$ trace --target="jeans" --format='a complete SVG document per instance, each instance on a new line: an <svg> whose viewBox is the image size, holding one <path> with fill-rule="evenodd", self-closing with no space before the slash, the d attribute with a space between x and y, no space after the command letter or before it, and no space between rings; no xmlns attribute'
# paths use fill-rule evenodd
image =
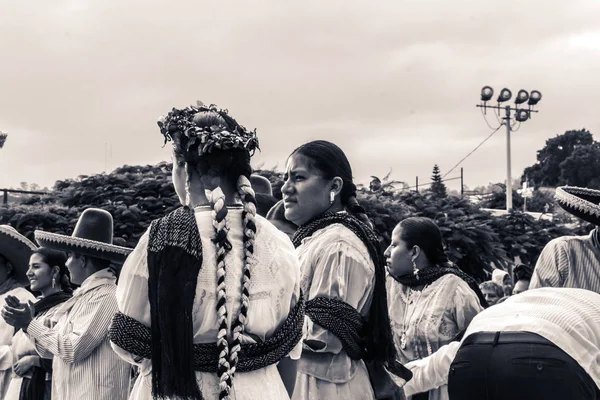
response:
<svg viewBox="0 0 600 400"><path fill-rule="evenodd" d="M536 334L525 332L483 332L470 335L463 343L451 365L448 380L448 388L450 400L549 400L553 399L568 400L600 400L600 391L595 383L582 367L566 353L549 341Z"/></svg>

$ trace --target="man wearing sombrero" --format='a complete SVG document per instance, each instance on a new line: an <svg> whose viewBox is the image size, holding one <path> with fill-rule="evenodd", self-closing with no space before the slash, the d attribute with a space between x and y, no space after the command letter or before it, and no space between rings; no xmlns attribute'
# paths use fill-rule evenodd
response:
<svg viewBox="0 0 600 400"><path fill-rule="evenodd" d="M19 307L3 306L2 315L8 323L27 332L41 357L53 359L52 399L65 400L93 399L98 400L126 400L128 395L130 372L130 366L114 353L109 343L108 332L112 317L117 312L116 291L116 277L111 263L123 263L131 249L113 245L113 222L111 214L101 209L91 208L84 211L78 221L72 236L68 236L40 231L35 232L36 241L42 246L66 252L70 255L66 264L70 272L72 282L81 286L74 293L72 298L61 305L53 317L51 327L32 319L32 306L21 303Z"/></svg>
<svg viewBox="0 0 600 400"><path fill-rule="evenodd" d="M0 305L5 303L5 298L10 295L15 296L22 302L34 301L35 297L23 287L29 283L26 274L29 263L29 259L31 255L37 248L33 243L19 233L9 225L0 225ZM12 339L16 330L0 318L0 399L3 399L10 383L13 372L13 359L11 351L11 347Z"/></svg>
<svg viewBox="0 0 600 400"><path fill-rule="evenodd" d="M600 231L598 227L600 223L600 191L591 189L565 186L557 188L555 197L558 203L564 210L577 217L596 226L587 236L565 236L554 239L546 245L539 257L530 282L530 289L542 287L564 287L585 289L600 293Z"/></svg>

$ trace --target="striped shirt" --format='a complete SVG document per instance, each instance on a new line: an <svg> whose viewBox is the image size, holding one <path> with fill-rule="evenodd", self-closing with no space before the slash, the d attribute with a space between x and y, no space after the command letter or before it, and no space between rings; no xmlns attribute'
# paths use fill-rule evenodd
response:
<svg viewBox="0 0 600 400"><path fill-rule="evenodd" d="M600 293L600 243L598 238L600 231L596 229L586 236L568 236L556 238L547 244L538 258L530 284L530 288L551 287L564 287L585 289Z"/></svg>
<svg viewBox="0 0 600 400"><path fill-rule="evenodd" d="M53 358L52 398L63 400L79 400L83 399L104 400L126 400L128 396L130 373L130 366L113 352L108 339L108 331L112 318L117 310L115 277L108 269L97 272L84 281L80 288L75 291L73 298L59 306L53 318L53 328L48 327L38 320L32 321L28 327L27 332L40 355L45 358Z"/></svg>
<svg viewBox="0 0 600 400"><path fill-rule="evenodd" d="M478 332L530 332L540 335L554 344L573 358L590 376L600 389L600 294L587 290L571 288L541 288L527 291L509 298L504 302L484 310L475 317L465 333L464 338ZM429 357L409 363L407 367L413 372L413 379L404 386L406 396L433 389L447 383L450 366L460 347L461 342L452 342Z"/></svg>

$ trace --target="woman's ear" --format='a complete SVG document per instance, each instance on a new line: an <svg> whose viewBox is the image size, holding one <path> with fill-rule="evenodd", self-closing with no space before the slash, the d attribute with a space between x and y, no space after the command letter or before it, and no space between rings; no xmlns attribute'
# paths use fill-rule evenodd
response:
<svg viewBox="0 0 600 400"><path fill-rule="evenodd" d="M336 176L336 177L333 178L332 183L331 191L333 191L334 192L336 196L340 194L342 190L343 186L343 182L342 178Z"/></svg>
<svg viewBox="0 0 600 400"><path fill-rule="evenodd" d="M416 245L412 247L412 257L411 255L412 260L416 260L419 256L421 252L420 247Z"/></svg>

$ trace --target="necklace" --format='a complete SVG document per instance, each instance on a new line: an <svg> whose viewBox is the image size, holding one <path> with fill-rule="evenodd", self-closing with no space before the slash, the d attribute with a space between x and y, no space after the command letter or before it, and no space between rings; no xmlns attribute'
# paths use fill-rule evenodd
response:
<svg viewBox="0 0 600 400"><path fill-rule="evenodd" d="M400 340L400 346L402 350L405 350L408 342L407 337L407 332L410 326L410 321L414 315L420 299L424 290L429 286L427 285L420 291L418 291L419 294L416 300L414 301L415 305L412 310L410 316L407 321L406 315L409 305L413 303L413 300L409 297L412 297L413 290L409 287L408 295L406 298L400 290L401 299L405 302L405 307L403 315L403 329Z"/></svg>

